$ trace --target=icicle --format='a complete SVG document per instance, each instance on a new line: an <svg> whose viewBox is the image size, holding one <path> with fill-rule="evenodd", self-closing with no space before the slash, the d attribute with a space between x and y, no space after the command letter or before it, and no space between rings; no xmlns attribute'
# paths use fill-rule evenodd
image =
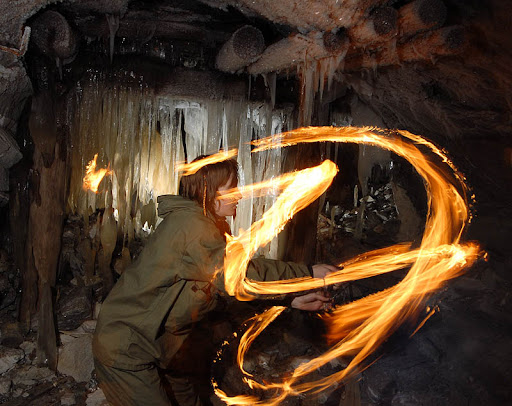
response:
<svg viewBox="0 0 512 406"><path fill-rule="evenodd" d="M276 79L277 75L276 72L273 72L269 74L269 86L271 98L271 109L273 109L275 105L276 95Z"/></svg>
<svg viewBox="0 0 512 406"><path fill-rule="evenodd" d="M267 75L266 73L262 73L261 75L264 81L265 88L266 86L268 89L268 82Z"/></svg>
<svg viewBox="0 0 512 406"><path fill-rule="evenodd" d="M202 154L206 153L206 137L208 133L208 110L204 108L191 106L191 107L184 109L184 127L186 135L185 140L187 151L187 159L190 161ZM215 127L213 127L213 128L215 132Z"/></svg>
<svg viewBox="0 0 512 406"><path fill-rule="evenodd" d="M106 17L109 28L109 33L110 57L110 61L112 64L113 60L114 48L115 40L115 36L119 28L119 16L117 15L113 15L107 14Z"/></svg>
<svg viewBox="0 0 512 406"><path fill-rule="evenodd" d="M74 111L69 113L72 144L70 196L68 202L70 209L83 215L85 221L100 207L106 207L107 217L112 213L112 219L105 218L105 228L110 221L116 222L124 247L137 235L144 237L143 227L147 220L147 230L154 229L151 213L154 209L154 203L159 195L178 193L178 173L174 170L176 162L186 159L181 130L185 128L185 139L188 159L194 159L199 153L215 153L221 145L225 148L239 147L238 161L241 165L241 186L278 176L281 170L281 150L277 149L252 155L250 142L254 134L258 138L295 127L290 112L273 111L269 103L264 105L225 100L191 101L164 96L155 97L150 89L141 82L141 86L129 88L124 85L114 84L102 74L91 72L88 80L77 86ZM98 167L105 167L110 163L113 174L108 183L101 184L99 195L82 190L82 181L85 166L95 153L99 153ZM233 221L233 233L240 228L248 229L254 218L260 216L275 200L274 195L255 199L246 199L239 204L238 216ZM279 256L277 238L262 252L268 256ZM314 70L309 65L305 77L309 89L313 86ZM275 77L267 76L267 84L272 86ZM111 193L111 200L107 199L107 193Z"/></svg>
<svg viewBox="0 0 512 406"><path fill-rule="evenodd" d="M226 152L230 147L228 139L229 123L226 113L226 105L222 106L224 107L222 113L222 118L221 133L222 147Z"/></svg>
<svg viewBox="0 0 512 406"><path fill-rule="evenodd" d="M395 37L390 40L388 49L389 51L393 56L393 58L392 59L398 63L400 63L400 60L397 51L396 47L397 45L397 38Z"/></svg>
<svg viewBox="0 0 512 406"><path fill-rule="evenodd" d="M251 90L252 80L252 76L250 73L248 76L248 89L247 100L250 100L251 96Z"/></svg>
<svg viewBox="0 0 512 406"><path fill-rule="evenodd" d="M326 77L328 75L327 70L328 72L328 66L331 58L326 58L319 61L319 100L322 101L324 88Z"/></svg>
<svg viewBox="0 0 512 406"><path fill-rule="evenodd" d="M370 57L371 64L371 68L374 75L378 74L377 73L378 64L377 61L376 57L373 53Z"/></svg>
<svg viewBox="0 0 512 406"><path fill-rule="evenodd" d="M207 124L203 131L204 136L205 152L209 154L218 152L222 143L223 143L224 115L224 102L213 100L204 105L202 110L207 116ZM225 142L222 146L226 147Z"/></svg>
<svg viewBox="0 0 512 406"><path fill-rule="evenodd" d="M345 63L345 59L342 59L338 64L336 68L333 73L333 76L337 76L339 78L343 78L343 74L339 73L340 71L343 72L344 70Z"/></svg>
<svg viewBox="0 0 512 406"><path fill-rule="evenodd" d="M302 71L301 78L301 102L300 113L301 121L298 125L305 126L311 124L312 109L314 100L315 90L315 84L314 78L315 70L313 67L306 64L301 64L299 69Z"/></svg>
<svg viewBox="0 0 512 406"><path fill-rule="evenodd" d="M61 81L63 79L62 62L61 58L58 57L58 56L54 59L56 59L56 66L59 72L59 77Z"/></svg>
<svg viewBox="0 0 512 406"><path fill-rule="evenodd" d="M330 91L332 83L332 82L337 66L335 66L334 59L333 57L329 57L328 60L327 82L327 87L328 91Z"/></svg>
<svg viewBox="0 0 512 406"><path fill-rule="evenodd" d="M113 209L109 204L105 209L100 229L100 238L102 249L101 254L98 258L99 273L108 292L111 289L114 283L113 276L110 267L113 252L116 246L117 234L117 225L113 216Z"/></svg>
<svg viewBox="0 0 512 406"><path fill-rule="evenodd" d="M253 183L252 159L250 142L252 138L253 126L251 105L239 105L239 109L235 110L240 122L239 139L238 146L239 150L238 157L238 161L241 167L239 184L242 189L246 185ZM236 236L240 229L249 230L253 217L253 211L252 198L240 200L239 205L238 214L234 220L232 227L232 231ZM240 213L246 213L242 217Z"/></svg>

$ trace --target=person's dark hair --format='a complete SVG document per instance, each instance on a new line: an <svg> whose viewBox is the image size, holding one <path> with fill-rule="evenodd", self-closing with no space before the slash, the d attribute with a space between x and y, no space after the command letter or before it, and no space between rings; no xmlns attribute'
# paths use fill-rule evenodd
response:
<svg viewBox="0 0 512 406"><path fill-rule="evenodd" d="M232 179L232 187L236 187L238 183L238 164L236 160L232 159L228 159L217 163L206 165L201 168L194 174L186 176L182 176L180 180L179 193L182 196L198 202L204 209L214 215L215 201L218 189ZM207 157L209 155L199 155L193 162Z"/></svg>

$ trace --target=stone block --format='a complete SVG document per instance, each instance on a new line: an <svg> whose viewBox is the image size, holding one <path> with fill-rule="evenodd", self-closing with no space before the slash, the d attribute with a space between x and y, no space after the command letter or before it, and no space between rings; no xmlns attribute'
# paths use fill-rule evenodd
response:
<svg viewBox="0 0 512 406"><path fill-rule="evenodd" d="M7 169L1 165L0 166L0 192L8 192L9 190L9 173L8 169Z"/></svg>
<svg viewBox="0 0 512 406"><path fill-rule="evenodd" d="M87 396L86 402L86 406L109 406L109 404L107 401L103 392L99 387L97 390L91 393Z"/></svg>
<svg viewBox="0 0 512 406"><path fill-rule="evenodd" d="M94 365L92 350L92 334L82 333L82 335L73 336L71 335L61 335L62 346L59 349L59 358L57 368L60 373L71 376L78 382L87 382L90 380Z"/></svg>
<svg viewBox="0 0 512 406"><path fill-rule="evenodd" d="M24 356L24 351L20 349L15 349L4 347L0 347L0 375L7 371L13 368Z"/></svg>
<svg viewBox="0 0 512 406"><path fill-rule="evenodd" d="M21 153L18 145L8 130L0 127L0 165L5 168L9 168L19 161L22 157L22 153Z"/></svg>

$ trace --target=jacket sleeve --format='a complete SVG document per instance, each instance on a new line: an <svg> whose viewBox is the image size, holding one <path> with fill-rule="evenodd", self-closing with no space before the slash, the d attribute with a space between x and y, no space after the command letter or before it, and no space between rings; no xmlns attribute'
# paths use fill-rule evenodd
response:
<svg viewBox="0 0 512 406"><path fill-rule="evenodd" d="M250 261L247 272L247 278L259 281L268 281L277 280L292 279L301 277L312 276L310 269L307 265L297 263L261 258L257 258Z"/></svg>
<svg viewBox="0 0 512 406"><path fill-rule="evenodd" d="M212 282L218 275L222 273L226 243L215 227L210 230L205 230L189 239L184 250L181 263L182 267L181 276L183 279L199 281Z"/></svg>
<svg viewBox="0 0 512 406"><path fill-rule="evenodd" d="M210 230L204 230L189 241L187 245L182 259L182 263L185 268L183 272L183 279L211 282L220 290L224 292L224 274L223 269L226 243L220 233L215 227ZM247 272L247 278L258 281L267 281L289 279L308 276L312 276L310 269L307 265L297 263L261 258L256 258L249 261Z"/></svg>

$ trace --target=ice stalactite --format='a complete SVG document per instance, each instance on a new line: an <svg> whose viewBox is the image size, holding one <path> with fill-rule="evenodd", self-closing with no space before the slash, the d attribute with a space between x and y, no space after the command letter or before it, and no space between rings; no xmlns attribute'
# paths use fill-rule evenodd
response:
<svg viewBox="0 0 512 406"><path fill-rule="evenodd" d="M271 106L271 108L274 108L275 104L276 91L277 77L277 73L275 72L269 72L267 73L262 73L261 75L264 81L265 86L268 90L270 94Z"/></svg>
<svg viewBox="0 0 512 406"><path fill-rule="evenodd" d="M306 126L311 125L315 95L316 95L318 87L314 80L314 78L316 71L316 64L312 61L306 60L305 64L298 65L299 75L301 83L300 104L300 110L299 114L300 126Z"/></svg>
<svg viewBox="0 0 512 406"><path fill-rule="evenodd" d="M113 287L114 281L112 273L110 269L111 258L115 248L117 239L117 225L114 216L114 211L112 205L112 193L109 191L106 195L106 206L101 220L100 233L101 250L98 257L98 270L105 284L106 292L108 292Z"/></svg>
<svg viewBox="0 0 512 406"><path fill-rule="evenodd" d="M109 45L110 53L109 52L110 59L111 64L113 60L113 59L115 40L115 36L119 28L119 15L117 15L107 14L106 17L109 29Z"/></svg>
<svg viewBox="0 0 512 406"><path fill-rule="evenodd" d="M332 82L337 70L344 60L346 53L346 49L337 55L319 59L308 58L307 54L303 63L297 65L297 69L301 84L301 96L299 117L300 119L299 125L304 126L311 125L311 123L314 107L315 98L321 103L324 93L325 85L327 82L327 90L331 89Z"/></svg>
<svg viewBox="0 0 512 406"><path fill-rule="evenodd" d="M275 104L276 96L276 82L277 76L276 72L271 72L273 73L268 74L268 83L270 91L271 99L271 108L274 108Z"/></svg>
<svg viewBox="0 0 512 406"><path fill-rule="evenodd" d="M150 230L157 226L156 200L159 195L178 193L178 173L175 169L177 162L190 161L202 154L215 153L222 149L239 148L238 160L242 169L240 176L241 186L278 176L281 170L282 152L278 149L251 155L251 139L267 137L280 129L287 130L294 128L291 111L273 110L269 104L255 103L238 100L193 100L183 97L155 95L153 90L140 82L130 84L112 83L100 74L91 74L89 78L80 83L75 94L73 106L68 113L72 141L70 190L67 203L68 211L82 215L86 221L89 215L99 210L103 212L104 219L97 231L108 230L110 234L117 233L117 238L125 248L135 235L142 237ZM274 202L274 195L241 201L236 218L232 223L232 230L236 234L240 228L245 229ZM109 165L112 172L101 183L97 194L83 189L82 184L86 165L98 153L97 168L105 168ZM266 254L276 257L278 253L277 239L264 249ZM110 252L112 241L110 237L107 244Z"/></svg>
<svg viewBox="0 0 512 406"><path fill-rule="evenodd" d="M24 273L23 292L20 314L29 318L21 321L28 322L31 318L30 310L34 310L33 305L37 299L38 338L37 343L37 355L39 362L56 371L58 357L55 331L54 308L52 292L56 285L59 257L63 227L63 212L65 201L66 179L66 163L65 154L61 150L61 141L59 137L59 115L55 113L53 93L45 90L33 98L29 123L30 133L34 142L33 165L33 180L32 184L33 196L30 206L26 246L26 254L29 259Z"/></svg>

